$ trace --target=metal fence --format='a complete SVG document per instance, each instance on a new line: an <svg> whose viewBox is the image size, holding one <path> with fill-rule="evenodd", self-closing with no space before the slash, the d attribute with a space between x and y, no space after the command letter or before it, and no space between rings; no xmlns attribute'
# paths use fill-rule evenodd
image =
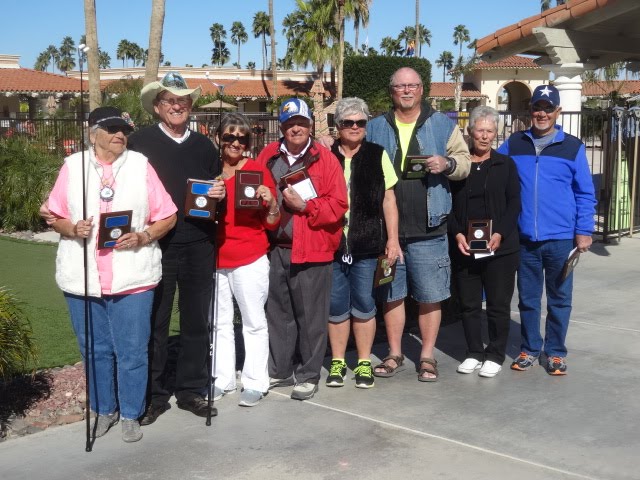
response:
<svg viewBox="0 0 640 480"><path fill-rule="evenodd" d="M596 232L606 241L624 235L632 235L639 231L640 217L640 203L638 199L640 184L638 169L640 111L637 107L628 110L620 108L604 110L562 113L559 120L564 130L579 136L585 144L598 202L596 217ZM78 121L73 119L38 119L30 120L10 118L0 118L0 137L22 137L51 153L67 156L81 148L81 131ZM252 127L251 155L255 156L269 143L281 136L277 117L260 114L246 114ZM529 128L531 121L529 112L500 112L499 129L494 147L498 146L515 131ZM191 116L190 128L206 135L213 140L220 118L220 113L196 113ZM458 116L455 112L446 114L456 122L465 134L468 123L468 112L462 112Z"/></svg>

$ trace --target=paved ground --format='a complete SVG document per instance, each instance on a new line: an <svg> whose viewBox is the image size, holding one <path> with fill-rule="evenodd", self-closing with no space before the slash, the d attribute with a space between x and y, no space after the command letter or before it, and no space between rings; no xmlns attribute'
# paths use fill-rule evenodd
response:
<svg viewBox="0 0 640 480"><path fill-rule="evenodd" d="M637 454L640 448L638 397L640 390L636 368L640 361L640 317L637 312L640 277L640 238L626 238L618 245L595 244L589 255L583 255L576 274L573 317L569 335L569 375L564 378L549 377L540 366L522 374L506 369L493 380L454 372L465 351L460 323L442 327L438 343L441 380L434 384L419 383L412 365L392 379L376 379L376 387L370 391L354 389L350 379L343 389L322 388L312 401L298 402L289 399L290 388L276 389L256 408L237 407L237 393L217 402L220 413L211 426L174 406L153 425L144 428L143 441L127 445L120 440L120 426L96 442L91 453L84 452L84 423L61 427L0 444L0 476L7 480L42 478L53 479L250 478L279 479L397 479L414 477L452 479L639 479ZM519 321L515 302L508 357L517 355L519 347ZM415 361L419 351L418 340L407 334L405 339L406 353ZM375 354L384 357L385 345L377 345Z"/></svg>

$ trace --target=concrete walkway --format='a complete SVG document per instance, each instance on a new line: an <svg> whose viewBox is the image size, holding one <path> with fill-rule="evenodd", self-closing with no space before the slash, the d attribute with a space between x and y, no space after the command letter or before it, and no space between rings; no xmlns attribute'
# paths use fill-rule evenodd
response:
<svg viewBox="0 0 640 480"><path fill-rule="evenodd" d="M208 428L203 420L174 407L153 425L144 428L144 439L137 444L125 444L120 438L120 426L96 442L91 453L84 452L84 423L60 427L0 444L0 478L8 480L41 478L54 479L154 479L173 478L196 479L402 479L406 478L479 479L639 479L640 376L635 366L640 365L640 317L637 312L640 278L640 238L626 238L618 245L595 244L590 254L583 255L576 272L572 323L569 333L568 375L563 378L549 377L540 365L523 374L506 368L494 380L454 372L465 351L460 323L442 327L438 341L439 383L418 383L413 364L392 379L377 379L374 390L354 389L351 370L345 388L329 389L323 386L312 401L298 402L288 399L291 388L275 389L255 408L237 407L238 394L230 395L215 404L221 413ZM514 299L508 361L519 353L519 320ZM417 360L419 341L407 334L404 346L411 361ZM376 356L384 357L386 345L376 345Z"/></svg>

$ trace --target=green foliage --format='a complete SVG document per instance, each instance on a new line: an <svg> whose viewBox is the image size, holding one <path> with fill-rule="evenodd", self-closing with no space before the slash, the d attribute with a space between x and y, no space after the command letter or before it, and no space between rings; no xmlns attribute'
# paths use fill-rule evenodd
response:
<svg viewBox="0 0 640 480"><path fill-rule="evenodd" d="M33 333L30 323L21 309L16 298L4 287L0 287L0 379L6 380L12 375L24 372L35 365L37 358L37 351L33 339Z"/></svg>
<svg viewBox="0 0 640 480"><path fill-rule="evenodd" d="M402 67L410 67L417 71L423 79L425 97L430 92L431 64L427 59L377 56L371 57L358 56L345 57L344 72L344 97L357 96L366 101L371 112L381 113L391 107L391 100L389 94L389 79L396 70Z"/></svg>
<svg viewBox="0 0 640 480"><path fill-rule="evenodd" d="M107 99L103 104L105 106L115 106L124 112L128 112L134 122L137 129L154 123L153 117L142 106L140 99L140 93L143 86L143 78L136 79L121 79L110 83L105 89L105 95Z"/></svg>
<svg viewBox="0 0 640 480"><path fill-rule="evenodd" d="M62 157L49 153L28 138L23 136L14 137L0 140L0 170L2 174L0 178L0 227L8 231L23 230L39 230L42 225L38 210L42 202L48 194L52 187L62 162Z"/></svg>

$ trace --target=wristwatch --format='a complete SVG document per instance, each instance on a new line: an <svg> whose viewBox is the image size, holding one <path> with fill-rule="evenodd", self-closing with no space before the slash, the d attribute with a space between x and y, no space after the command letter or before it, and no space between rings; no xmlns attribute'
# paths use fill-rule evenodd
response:
<svg viewBox="0 0 640 480"><path fill-rule="evenodd" d="M456 167L456 163L454 159L450 157L445 157L446 159L446 168L443 173L446 175L450 175L454 171Z"/></svg>

